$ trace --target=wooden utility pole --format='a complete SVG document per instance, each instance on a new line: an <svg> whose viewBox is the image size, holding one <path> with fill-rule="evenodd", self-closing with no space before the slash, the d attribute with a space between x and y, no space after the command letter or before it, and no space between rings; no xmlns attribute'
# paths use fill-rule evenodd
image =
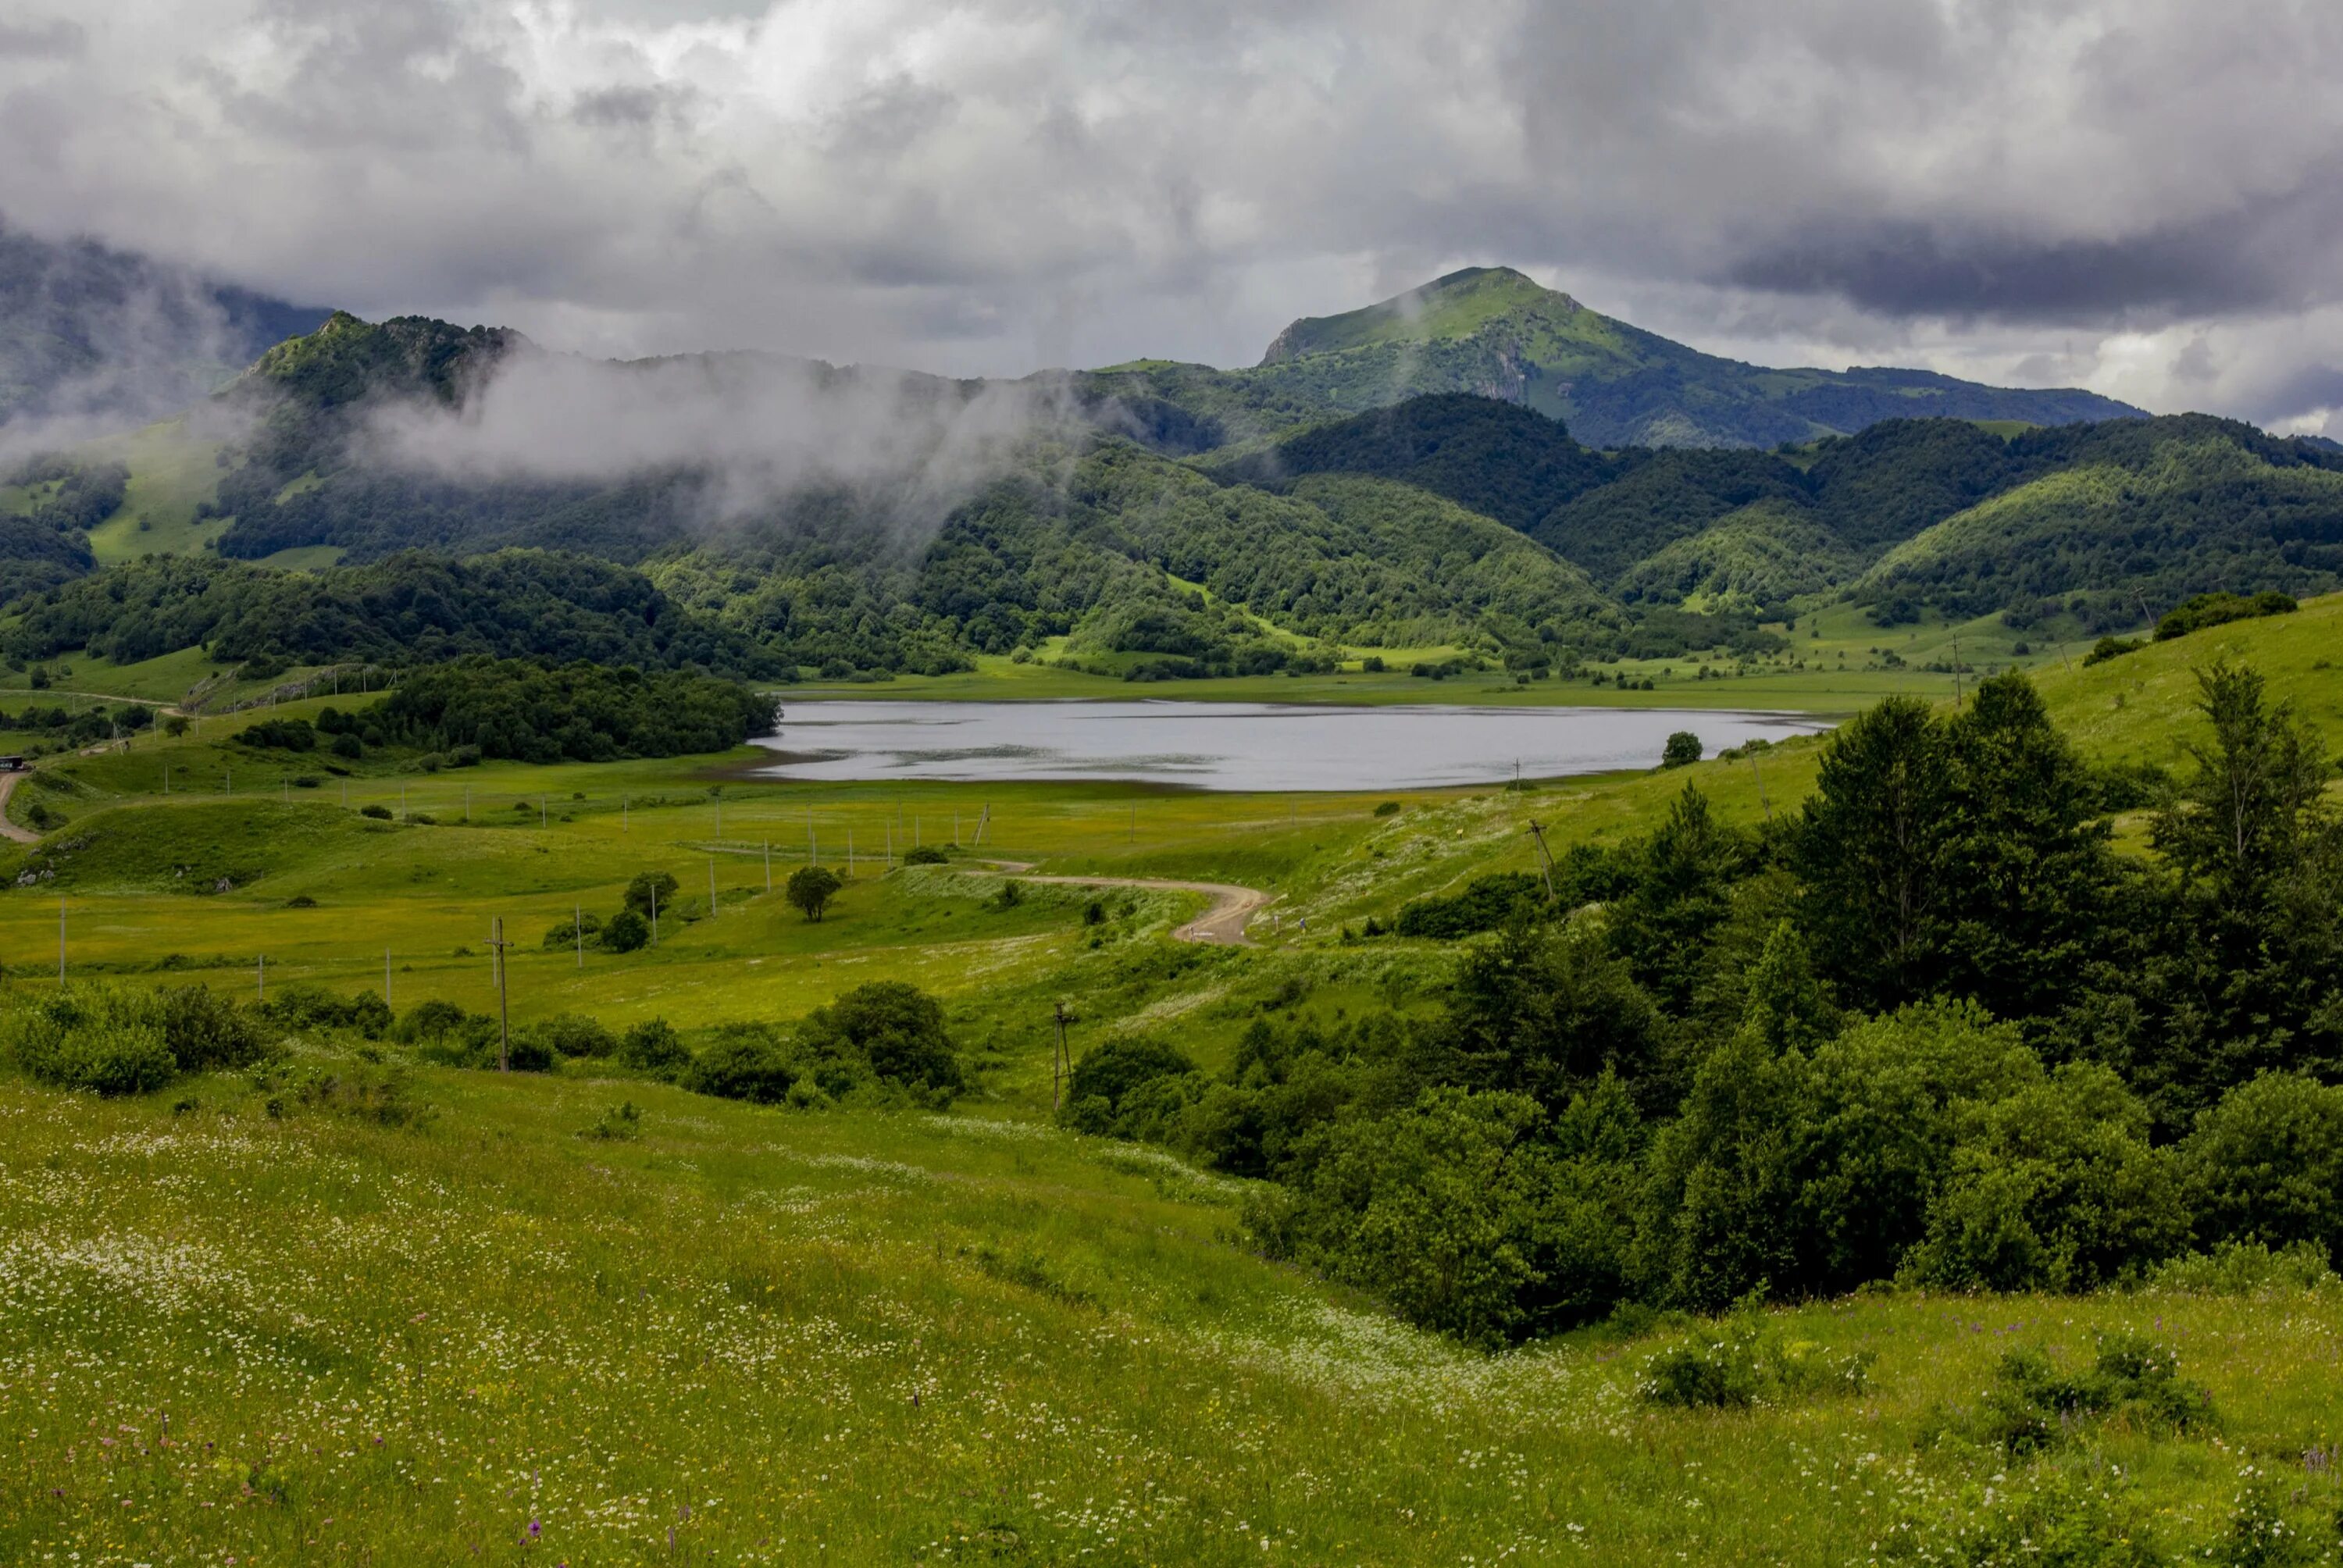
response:
<svg viewBox="0 0 2343 1568"><path fill-rule="evenodd" d="M497 917L493 922L490 944L496 959L495 973L499 1002L499 1050L498 1071L509 1071L509 1031L506 950L509 945L502 936L502 917Z"/></svg>
<svg viewBox="0 0 2343 1568"><path fill-rule="evenodd" d="M1054 1019L1056 1030L1056 1047L1053 1055L1053 1113L1061 1111L1064 1090L1071 1074L1071 1066L1066 1045L1067 1015L1062 1001L1054 1004Z"/></svg>
<svg viewBox="0 0 2343 1568"><path fill-rule="evenodd" d="M1766 798L1763 784L1762 774L1755 753L1751 751L1749 758L1760 797L1761 806L1768 822L1771 819L1770 805Z"/></svg>
<svg viewBox="0 0 2343 1568"><path fill-rule="evenodd" d="M1532 819L1527 825L1527 830L1533 838L1538 851L1545 890L1550 900L1557 897L1554 880L1552 859L1544 834L1543 824Z"/></svg>
<svg viewBox="0 0 2343 1568"><path fill-rule="evenodd" d="M261 954L256 959L256 1000L264 1004L266 999L265 954Z"/></svg>
<svg viewBox="0 0 2343 1568"><path fill-rule="evenodd" d="M715 857L711 854L708 862L710 913L711 920L718 912Z"/></svg>

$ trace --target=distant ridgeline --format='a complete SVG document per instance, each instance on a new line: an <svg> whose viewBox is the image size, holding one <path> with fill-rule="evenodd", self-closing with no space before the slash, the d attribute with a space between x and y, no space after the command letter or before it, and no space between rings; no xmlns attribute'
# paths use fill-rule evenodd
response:
<svg viewBox="0 0 2343 1568"><path fill-rule="evenodd" d="M221 655L431 661L473 654L704 668L760 678L948 671L1062 637L1059 659L1131 678L1323 668L1342 646L1456 648L1514 668L1779 646L1759 622L1852 598L1881 623L1998 613L2018 627L2065 615L2093 633L2138 627L2204 593L2316 595L2343 585L2343 449L2197 415L2150 419L2088 394L2006 391L1901 372L1763 372L1668 345L1501 270L1460 274L1400 302L1290 327L1260 367L1240 372L1155 363L1037 379L1048 417L979 479L937 500L900 483L803 488L708 517L712 473L667 468L608 481L524 481L384 467L359 436L387 404L455 408L528 345L513 333L411 317L371 325L347 316L270 350L223 399L247 417L244 439L202 455L205 494L172 538L207 541L204 554L94 570L86 530L146 503L111 453L53 460L0 487L0 592L19 596L8 648L29 658L78 647L137 658L201 643ZM239 565L289 549L343 564L294 576ZM978 385L914 377L921 397L974 397ZM850 387L859 373L819 367L822 387Z"/></svg>

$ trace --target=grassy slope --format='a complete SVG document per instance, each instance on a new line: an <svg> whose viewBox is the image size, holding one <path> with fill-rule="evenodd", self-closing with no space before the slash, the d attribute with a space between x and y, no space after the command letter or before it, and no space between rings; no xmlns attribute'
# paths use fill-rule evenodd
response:
<svg viewBox="0 0 2343 1568"><path fill-rule="evenodd" d="M1973 1397L2012 1334L2077 1350L2103 1326L2153 1327L2216 1392L2226 1445L2111 1441L2179 1537L2211 1530L2242 1455L2277 1461L2338 1437L2338 1302L1868 1300L1803 1310L1790 1332L1880 1353L1869 1397L1727 1418L1644 1412L1626 1394L1641 1348L1591 1338L1489 1361L1455 1352L1232 1247L1235 1191L1147 1154L1044 1132L1048 1003L1074 1005L1078 1050L1112 1028L1166 1030L1210 1062L1259 1014L1420 1003L1437 949L1334 941L1333 922L1504 863L1527 868L1532 813L1562 841L1635 831L1689 779L1743 820L1788 808L1811 782L1815 744L1677 773L1407 797L1396 816L1373 817L1374 795L1264 799L1083 787L727 786L718 869L726 910L626 960L533 945L576 902L608 910L633 870L657 865L703 889L723 763L482 769L404 782L442 827L370 825L246 756L236 800L183 793L228 761L215 721L208 734L76 761L67 839L87 837L54 884L0 893L0 951L15 975L54 960L57 892L66 896L75 962L159 982L168 950L235 987L266 951L272 980L379 987L382 945L397 949L394 999L492 1003L481 940L493 913L521 940L510 978L517 1020L578 1006L611 1020L787 1018L863 979L902 976L940 990L988 1077L964 1118L766 1112L578 1074L516 1081L417 1069L409 1089L437 1117L406 1129L226 1079L135 1102L100 1104L0 1085L0 1556L313 1558L337 1543L396 1562L445 1554L630 1562L678 1545L737 1560L899 1561L963 1534L971 1552L1111 1561L1532 1559L1581 1540L1611 1562L1845 1561L1962 1477L1910 1452L1928 1406ZM1075 894L1041 890L1005 912L961 869L858 880L817 927L762 894L762 843L798 864L809 809L827 859L880 843L900 814L930 839L971 829L980 800L993 806L990 848L1057 869L1231 878L1276 888L1313 921L1246 953L1169 948L1160 934L1190 900L1137 900L1091 941ZM2229 649L2343 739L2330 659L2340 597L2042 680L2058 715L2097 755L2165 755L2187 731L2190 668ZM578 1136L621 1098L647 1108L639 1142ZM182 891L176 864L242 879L225 895ZM401 779L361 769L349 799L397 802ZM351 1081L377 1070L344 1059L315 1064Z"/></svg>
<svg viewBox="0 0 2343 1568"><path fill-rule="evenodd" d="M190 433L183 418L166 421L128 435L92 444L92 455L123 461L132 475L124 505L114 516L90 532L92 551L101 568L148 554L187 554L198 551L226 530L231 519L196 520L196 506L216 495L220 470L215 462L219 445Z"/></svg>
<svg viewBox="0 0 2343 1568"><path fill-rule="evenodd" d="M77 1550L85 1561L839 1562L983 1559L1137 1563L1536 1561L1584 1551L1604 1563L1810 1563L1855 1560L1907 1514L1931 1515L1965 1473L1912 1447L1931 1406L1972 1398L2013 1341L2087 1352L2095 1332L2134 1327L2173 1341L2227 1418L2218 1443L2109 1435L2103 1453L2155 1497L2160 1527L2186 1539L2217 1528L2242 1461L2284 1462L2337 1436L2343 1301L2331 1294L2247 1302L2160 1298L1852 1301L1792 1313L1789 1333L1879 1356L1867 1395L1725 1417L1644 1411L1629 1392L1644 1346L1588 1338L1489 1360L1447 1349L1229 1245L1235 1192L1148 1153L968 1119L760 1111L638 1085L421 1071L404 1093L436 1113L421 1127L387 1126L285 1088L206 1080L181 1097L95 1104L0 1086L0 1246L9 1311L0 1316L0 1553L20 1562ZM615 1143L580 1136L622 1098L643 1107L641 1138ZM374 1070L337 1060L340 1104Z"/></svg>

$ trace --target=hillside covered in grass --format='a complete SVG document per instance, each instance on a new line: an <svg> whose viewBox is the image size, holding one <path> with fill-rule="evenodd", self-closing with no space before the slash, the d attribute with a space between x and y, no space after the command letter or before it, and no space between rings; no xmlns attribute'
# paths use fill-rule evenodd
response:
<svg viewBox="0 0 2343 1568"><path fill-rule="evenodd" d="M42 767L69 822L0 860L0 1112L15 1131L0 1153L3 1539L14 1556L428 1555L449 1541L488 1560L633 1561L698 1552L751 1560L1369 1561L1596 1553L1624 1562L2014 1561L2051 1539L2080 1562L2229 1562L2275 1538L2308 1563L2333 1554L2343 1099L2330 1055L2336 910L2331 769L2299 765L2256 815L2251 861L2222 859L2207 778L2242 756L2311 758L2343 734L2324 667L2341 599L2196 629L1949 708L1889 702L1830 737L1546 788L1268 799L1081 786L786 785L656 758L422 768L393 745L305 792L318 756L211 725ZM1202 879L1278 893L1247 948L1177 942ZM336 705L387 735L401 694ZM836 878L817 921L789 884L818 869ZM32 978L55 957L63 902L72 986ZM326 722L318 699L236 723Z"/></svg>

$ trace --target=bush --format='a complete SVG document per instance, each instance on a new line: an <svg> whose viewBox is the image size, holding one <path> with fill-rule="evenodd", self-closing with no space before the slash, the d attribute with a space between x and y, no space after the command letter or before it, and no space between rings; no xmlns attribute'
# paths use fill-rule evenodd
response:
<svg viewBox="0 0 2343 1568"><path fill-rule="evenodd" d="M901 858L904 866L923 865L940 865L947 863L948 858L943 849L935 846L922 845L908 849Z"/></svg>
<svg viewBox="0 0 2343 1568"><path fill-rule="evenodd" d="M879 981L849 990L828 1007L815 1010L799 1025L798 1045L818 1084L834 1097L850 1091L866 1073L889 1085L922 1090L944 1098L964 1087L964 1074L954 1047L945 1030L941 1004L915 987L902 981Z"/></svg>
<svg viewBox="0 0 2343 1568"><path fill-rule="evenodd" d="M258 1008L263 1015L283 1027L353 1030L368 1039L377 1039L393 1028L392 1012L377 995L368 990L347 999L315 985L297 984L282 987Z"/></svg>
<svg viewBox="0 0 2343 1568"><path fill-rule="evenodd" d="M575 947L580 934L590 940L598 939L604 927L603 922L598 915L580 912L574 915L572 921L558 921L548 928L542 938L541 946L547 950L566 950Z"/></svg>
<svg viewBox="0 0 2343 1568"><path fill-rule="evenodd" d="M1873 1352L1835 1353L1813 1342L1786 1342L1776 1326L1753 1309L1695 1331L1684 1340L1648 1356L1635 1387L1639 1397L1648 1403L1682 1408L1741 1408L1824 1393L1859 1394L1865 1391Z"/></svg>
<svg viewBox="0 0 2343 1568"><path fill-rule="evenodd" d="M1394 926L1399 936L1452 940L1494 929L1503 924L1516 904L1525 901L1534 904L1544 900L1543 879L1524 872L1498 872L1477 877L1454 895L1413 900L1402 907Z"/></svg>
<svg viewBox="0 0 2343 1568"><path fill-rule="evenodd" d="M719 1030L715 1040L685 1068L681 1080L683 1086L699 1093L762 1104L780 1104L799 1078L778 1041L760 1025L729 1025Z"/></svg>
<svg viewBox="0 0 2343 1568"><path fill-rule="evenodd" d="M2102 637L2086 657L2082 663L2087 668L2137 651L2146 647L2147 643L2140 639L2127 639L2110 637Z"/></svg>
<svg viewBox="0 0 2343 1568"><path fill-rule="evenodd" d="M2291 613L2299 608L2297 601L2287 594L2269 590L2250 597L2224 592L2203 594L2190 598L2157 620L2154 635L2157 641L2170 640L2207 628L2242 619Z"/></svg>
<svg viewBox="0 0 2343 1568"><path fill-rule="evenodd" d="M145 1092L165 1086L178 1069L166 1039L164 1005L151 994L85 985L46 996L10 1015L0 1033L13 1060L30 1076L44 1083L111 1096Z"/></svg>
<svg viewBox="0 0 2343 1568"><path fill-rule="evenodd" d="M318 732L305 719L269 719L252 725L232 737L234 742L246 747L307 752L316 749Z"/></svg>
<svg viewBox="0 0 2343 1568"><path fill-rule="evenodd" d="M575 1013L560 1013L534 1023L526 1031L534 1042L542 1044L558 1056L572 1058L605 1057L612 1054L619 1043L608 1029L596 1020Z"/></svg>
<svg viewBox="0 0 2343 1568"><path fill-rule="evenodd" d="M676 1030L662 1019L655 1019L633 1024L618 1040L616 1059L623 1065L669 1079L692 1060Z"/></svg>
<svg viewBox="0 0 2343 1568"><path fill-rule="evenodd" d="M455 1004L437 999L431 999L417 1004L399 1019L393 1030L393 1038L403 1043L437 1043L452 1038L460 1031L470 1015Z"/></svg>
<svg viewBox="0 0 2343 1568"><path fill-rule="evenodd" d="M365 818L379 820L389 820L393 814L387 807L378 803L369 803L360 808L359 814Z"/></svg>
<svg viewBox="0 0 2343 1568"><path fill-rule="evenodd" d="M191 1071L249 1067L264 1054L263 1035L245 1009L203 986L165 987L156 993L162 1006L166 1045L181 1070Z"/></svg>
<svg viewBox="0 0 2343 1568"><path fill-rule="evenodd" d="M1664 770L1699 762L1705 749L1697 735L1689 731L1677 731L1669 735L1665 742L1660 765ZM1649 682L1645 682L1645 688L1649 689Z"/></svg>
<svg viewBox="0 0 2343 1568"><path fill-rule="evenodd" d="M336 736L329 749L336 757L347 760L355 760L363 758L365 749L359 737L354 734L346 733Z"/></svg>
<svg viewBox="0 0 2343 1568"><path fill-rule="evenodd" d="M2019 1458L2053 1448L2078 1434L2087 1426L2115 1419L2150 1435L2197 1430L2212 1422L2210 1394L2202 1386L2178 1377L2178 1356L2168 1348L2128 1332L2104 1337L2089 1370L2068 1373L2043 1349L2021 1346L2004 1353L1993 1383L1970 1412L1939 1414L1931 1424L1936 1432L1959 1435Z"/></svg>
<svg viewBox="0 0 2343 1568"><path fill-rule="evenodd" d="M2151 1271L2146 1283L2153 1290L2194 1295L2250 1297L2283 1291L2330 1288L2338 1282L2321 1247L2300 1241L2275 1251L2258 1242L2224 1242L2209 1253L2193 1251L2164 1261Z"/></svg>
<svg viewBox="0 0 2343 1568"><path fill-rule="evenodd" d="M2330 1262L2343 1261L2343 1087L2329 1087L2296 1074L2268 1073L2234 1090L2200 1117L2181 1151L2183 1180L2198 1241L2252 1241L2272 1247L2308 1242L2320 1250Z"/></svg>
<svg viewBox="0 0 2343 1568"><path fill-rule="evenodd" d="M631 952L645 947L651 932L649 923L631 908L623 909L601 928L597 937L598 944L607 950L620 953Z"/></svg>
<svg viewBox="0 0 2343 1568"><path fill-rule="evenodd" d="M623 908L648 920L657 910L671 907L679 887L678 879L670 873L645 871L637 874L628 883L622 897Z"/></svg>
<svg viewBox="0 0 2343 1568"><path fill-rule="evenodd" d="M1135 1115L1142 1091L1162 1083L1192 1081L1200 1088L1202 1081L1193 1061L1175 1048L1144 1037L1124 1036L1110 1040L1086 1052L1073 1068L1061 1120L1075 1130L1091 1134L1131 1139L1161 1135L1155 1117L1143 1123ZM1165 1098L1159 1092L1145 1096L1151 1105Z"/></svg>

